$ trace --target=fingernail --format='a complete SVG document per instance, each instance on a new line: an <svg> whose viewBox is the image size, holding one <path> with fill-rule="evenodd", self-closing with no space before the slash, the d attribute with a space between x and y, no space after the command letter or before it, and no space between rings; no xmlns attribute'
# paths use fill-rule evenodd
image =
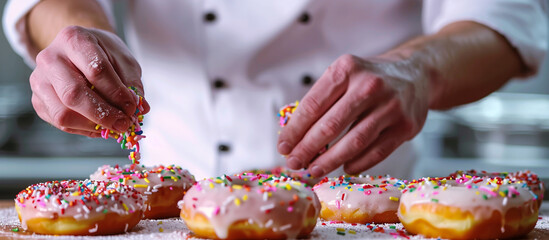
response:
<svg viewBox="0 0 549 240"><path fill-rule="evenodd" d="M311 167L310 171L309 169L311 175L314 177L320 177L324 175L324 170L320 167L316 165L312 167Z"/></svg>
<svg viewBox="0 0 549 240"><path fill-rule="evenodd" d="M128 127L128 122L127 120L123 118L124 119L119 119L114 122L113 126L114 130L118 131L119 132L126 132L126 131Z"/></svg>
<svg viewBox="0 0 549 240"><path fill-rule="evenodd" d="M290 153L291 152L291 148L289 144L286 142L282 142L277 146L279 147L277 147L280 154L286 155Z"/></svg>
<svg viewBox="0 0 549 240"><path fill-rule="evenodd" d="M287 161L288 167L290 167L292 169L297 170L302 168L302 166L298 158L291 156L293 157L290 157Z"/></svg>

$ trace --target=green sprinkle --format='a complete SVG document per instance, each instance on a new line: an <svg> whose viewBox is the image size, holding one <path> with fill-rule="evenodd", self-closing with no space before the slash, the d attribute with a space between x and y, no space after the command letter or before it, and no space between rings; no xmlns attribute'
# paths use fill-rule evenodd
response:
<svg viewBox="0 0 549 240"><path fill-rule="evenodd" d="M432 202L438 203L440 201L437 199L431 199Z"/></svg>
<svg viewBox="0 0 549 240"><path fill-rule="evenodd" d="M345 234L345 232L339 232L338 230L337 234L340 235L344 236Z"/></svg>
<svg viewBox="0 0 549 240"><path fill-rule="evenodd" d="M105 214L108 212L107 208L106 210L105 208L102 212Z"/></svg>
<svg viewBox="0 0 549 240"><path fill-rule="evenodd" d="M10 230L13 232L19 232L19 228L18 227L16 227Z"/></svg>
<svg viewBox="0 0 549 240"><path fill-rule="evenodd" d="M484 200L487 200L488 199L487 195L483 195L485 194L482 195Z"/></svg>
<svg viewBox="0 0 549 240"><path fill-rule="evenodd" d="M171 179L171 176L165 176L162 178L167 179Z"/></svg>
<svg viewBox="0 0 549 240"><path fill-rule="evenodd" d="M388 228L392 229L396 229L396 226L391 226Z"/></svg>
<svg viewBox="0 0 549 240"><path fill-rule="evenodd" d="M132 172L124 172L121 174L126 175L132 174Z"/></svg>

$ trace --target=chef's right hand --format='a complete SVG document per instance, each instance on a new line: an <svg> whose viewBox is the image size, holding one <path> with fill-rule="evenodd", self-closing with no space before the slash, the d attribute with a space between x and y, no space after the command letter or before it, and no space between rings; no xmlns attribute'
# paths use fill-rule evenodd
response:
<svg viewBox="0 0 549 240"><path fill-rule="evenodd" d="M125 132L131 124L130 116L135 113L137 105L133 94L127 86L133 86L137 88L139 93L143 96L143 87L141 81L141 68L121 39L113 33L104 30L74 26L69 26L60 31L50 45L39 53L36 58L36 67L30 77L30 83L32 91L32 104L39 117L63 131L70 133L93 137L100 137L100 130L96 130L95 126L99 124L106 128L119 132ZM148 103L144 101L145 114L150 108Z"/></svg>

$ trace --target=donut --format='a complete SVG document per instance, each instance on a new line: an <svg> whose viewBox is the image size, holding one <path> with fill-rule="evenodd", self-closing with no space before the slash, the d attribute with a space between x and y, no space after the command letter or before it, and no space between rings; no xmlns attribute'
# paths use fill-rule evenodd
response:
<svg viewBox="0 0 549 240"><path fill-rule="evenodd" d="M194 176L186 170L174 165L164 166L162 165L150 167L146 167L143 165L128 165L121 167L117 165L113 167L108 165L105 165L98 168L96 172L90 175L90 179L99 180L106 180L120 182L132 186L139 192L145 195L146 199L145 203L147 207L144 213L144 218L149 219L158 219L163 218L178 217L180 210L177 204L183 197L185 193L195 182Z"/></svg>
<svg viewBox="0 0 549 240"><path fill-rule="evenodd" d="M534 173L529 170L523 170L515 172L492 172L471 170L465 171L459 170L449 176L454 177L458 177L464 175L476 176L483 177L495 177L508 178L514 181L519 181L527 184L537 200L538 208L541 207L544 198L544 194L545 188L544 183L539 179L537 174Z"/></svg>
<svg viewBox="0 0 549 240"><path fill-rule="evenodd" d="M305 184L285 177L277 177L269 175L247 173L206 179L197 182L187 193L183 199L181 213L181 217L189 228L196 236L204 238L227 239L271 239L300 238L307 237L315 226L320 209L320 204L312 189Z"/></svg>
<svg viewBox="0 0 549 240"><path fill-rule="evenodd" d="M252 169L241 173L265 174L269 175L273 175L277 177L288 177L301 182L308 184L312 186L319 182L322 178L316 178L311 175L307 170L293 170L286 167L280 166L270 169Z"/></svg>
<svg viewBox="0 0 549 240"><path fill-rule="evenodd" d="M141 219L145 208L143 196L132 187L116 182L111 182L88 180L81 181L73 180L65 180L63 181L53 181L31 185L17 195L15 199L15 208L18 213L22 228L35 233L57 235L100 235L124 233L133 228Z"/></svg>
<svg viewBox="0 0 549 240"><path fill-rule="evenodd" d="M405 229L409 232L435 238L466 239L496 239L518 237L526 234L534 228L538 219L538 206L535 198L527 185L508 178L470 176L465 175L455 178L426 178L412 181L403 191L398 212L398 216Z"/></svg>
<svg viewBox="0 0 549 240"><path fill-rule="evenodd" d="M326 177L312 188L317 195L322 205L320 216L324 220L341 221L349 223L395 223L399 222L397 215L398 204L401 193L400 189L405 187L404 181L394 178L378 176L360 176L356 177L348 176L339 176L341 177L328 178Z"/></svg>

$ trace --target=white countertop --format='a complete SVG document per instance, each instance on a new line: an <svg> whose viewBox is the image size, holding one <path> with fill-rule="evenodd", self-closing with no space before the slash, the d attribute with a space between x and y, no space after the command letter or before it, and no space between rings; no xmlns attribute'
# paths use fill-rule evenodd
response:
<svg viewBox="0 0 549 240"><path fill-rule="evenodd" d="M182 220L178 218L159 220L143 220L129 232L124 234L109 236L83 237L67 236L27 235L23 232L13 233L10 229L20 226L17 214L14 208L7 208L5 209L0 209L0 238L19 239L54 239L103 240L125 239L130 240L153 239L193 239L188 229ZM311 234L310 239L411 239L427 239L419 235L412 236L404 232L401 224L378 224L370 225L358 224L354 226L350 224L337 224L323 221L319 221L315 229ZM527 235L526 239L547 239L549 235L549 202L547 201L542 204L542 208L540 212L540 218L534 230Z"/></svg>

